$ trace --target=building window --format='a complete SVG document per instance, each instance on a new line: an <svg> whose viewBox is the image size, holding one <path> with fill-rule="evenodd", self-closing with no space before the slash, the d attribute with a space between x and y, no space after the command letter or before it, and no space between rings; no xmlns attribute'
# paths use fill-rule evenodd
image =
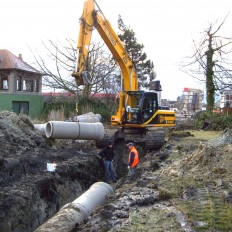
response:
<svg viewBox="0 0 232 232"><path fill-rule="evenodd" d="M39 79L35 79L34 82L34 92L39 92L39 82L40 84Z"/></svg>
<svg viewBox="0 0 232 232"><path fill-rule="evenodd" d="M17 81L17 91L20 91L33 92L33 86L34 88L33 84L34 86L33 80L28 79L18 78Z"/></svg>
<svg viewBox="0 0 232 232"><path fill-rule="evenodd" d="M17 76L16 83L16 89L17 91L30 92L39 92L40 90L40 84L41 86L40 80L37 76L25 75L18 74Z"/></svg>
<svg viewBox="0 0 232 232"><path fill-rule="evenodd" d="M0 89L3 90L8 90L9 88L8 77L2 75L1 77L0 75Z"/></svg>
<svg viewBox="0 0 232 232"><path fill-rule="evenodd" d="M20 90L25 91L26 91L26 80L22 80L22 89Z"/></svg>
<svg viewBox="0 0 232 232"><path fill-rule="evenodd" d="M226 97L225 107L232 107L232 94L227 94Z"/></svg>
<svg viewBox="0 0 232 232"><path fill-rule="evenodd" d="M22 89L22 77L18 77L17 80L17 91L21 91Z"/></svg>
<svg viewBox="0 0 232 232"><path fill-rule="evenodd" d="M26 91L31 92L33 92L33 80L28 80L30 79L26 80Z"/></svg>
<svg viewBox="0 0 232 232"><path fill-rule="evenodd" d="M227 93L226 98L227 101L231 101L232 99L232 94L228 94Z"/></svg>

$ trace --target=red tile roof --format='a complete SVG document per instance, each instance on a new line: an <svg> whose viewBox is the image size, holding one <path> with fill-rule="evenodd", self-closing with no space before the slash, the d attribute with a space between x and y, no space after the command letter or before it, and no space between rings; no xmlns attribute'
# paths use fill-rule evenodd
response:
<svg viewBox="0 0 232 232"><path fill-rule="evenodd" d="M54 92L56 93L52 92L42 92L42 95L45 96L57 96L55 97L60 96L73 96L75 95L69 92Z"/></svg>
<svg viewBox="0 0 232 232"><path fill-rule="evenodd" d="M66 97L70 96L74 96L75 95L69 92L54 92L56 93L52 92L42 92L42 95L45 96L68 96ZM112 94L100 93L96 93L94 94L90 94L89 96L97 98L115 98L116 96L116 94Z"/></svg>
<svg viewBox="0 0 232 232"><path fill-rule="evenodd" d="M16 56L9 51L5 49L0 49L0 70L3 69L16 69L30 72L37 73L41 73L35 69L22 60L23 59Z"/></svg>

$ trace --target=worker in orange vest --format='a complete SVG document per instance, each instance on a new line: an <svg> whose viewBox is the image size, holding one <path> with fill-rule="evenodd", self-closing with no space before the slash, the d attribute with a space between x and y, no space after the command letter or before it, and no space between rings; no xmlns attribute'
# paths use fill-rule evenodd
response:
<svg viewBox="0 0 232 232"><path fill-rule="evenodd" d="M127 145L130 151L129 153L128 162L128 172L129 170L128 174L131 176L133 176L134 175L138 165L139 161L139 157L138 152L134 146L135 145L131 142L130 141Z"/></svg>

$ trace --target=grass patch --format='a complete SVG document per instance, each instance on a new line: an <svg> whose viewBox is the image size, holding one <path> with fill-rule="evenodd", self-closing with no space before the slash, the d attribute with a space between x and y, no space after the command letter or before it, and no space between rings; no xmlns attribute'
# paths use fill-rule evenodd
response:
<svg viewBox="0 0 232 232"><path fill-rule="evenodd" d="M194 130L189 132L192 132L190 133L194 135L195 139L199 140L200 141L208 141L212 139L214 139L220 137L221 137L222 133L222 131L204 131Z"/></svg>
<svg viewBox="0 0 232 232"><path fill-rule="evenodd" d="M172 193L166 189L161 187L158 188L159 194L159 199L162 200L168 200L172 198Z"/></svg>
<svg viewBox="0 0 232 232"><path fill-rule="evenodd" d="M130 215L130 220L121 227L120 228L120 232L132 231L136 231L141 232L141 231L162 232L166 231L181 232L183 231L180 224L177 219L176 215L170 209L157 206L157 207L142 208L137 211L131 212Z"/></svg>
<svg viewBox="0 0 232 232"><path fill-rule="evenodd" d="M224 198L222 194L213 188L207 187L198 183L198 187L194 186L194 192L189 198L185 199L182 197L176 198L171 200L173 204L177 206L179 210L185 214L188 219L188 221L192 226L195 231L232 231L232 220L231 222L232 215L232 204L224 201ZM180 183L179 181L179 189L183 194L183 190L188 188L188 184L184 182Z"/></svg>

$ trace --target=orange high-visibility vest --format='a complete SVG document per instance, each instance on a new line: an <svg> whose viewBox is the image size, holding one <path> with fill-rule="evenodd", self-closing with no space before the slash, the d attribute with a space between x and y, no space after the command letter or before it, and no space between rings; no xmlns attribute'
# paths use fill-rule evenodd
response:
<svg viewBox="0 0 232 232"><path fill-rule="evenodd" d="M134 160L131 166L131 168L135 167L139 162L139 158L138 153L135 147L131 147L133 148L130 150L128 161L130 164L130 159L131 153L132 151L135 155Z"/></svg>

